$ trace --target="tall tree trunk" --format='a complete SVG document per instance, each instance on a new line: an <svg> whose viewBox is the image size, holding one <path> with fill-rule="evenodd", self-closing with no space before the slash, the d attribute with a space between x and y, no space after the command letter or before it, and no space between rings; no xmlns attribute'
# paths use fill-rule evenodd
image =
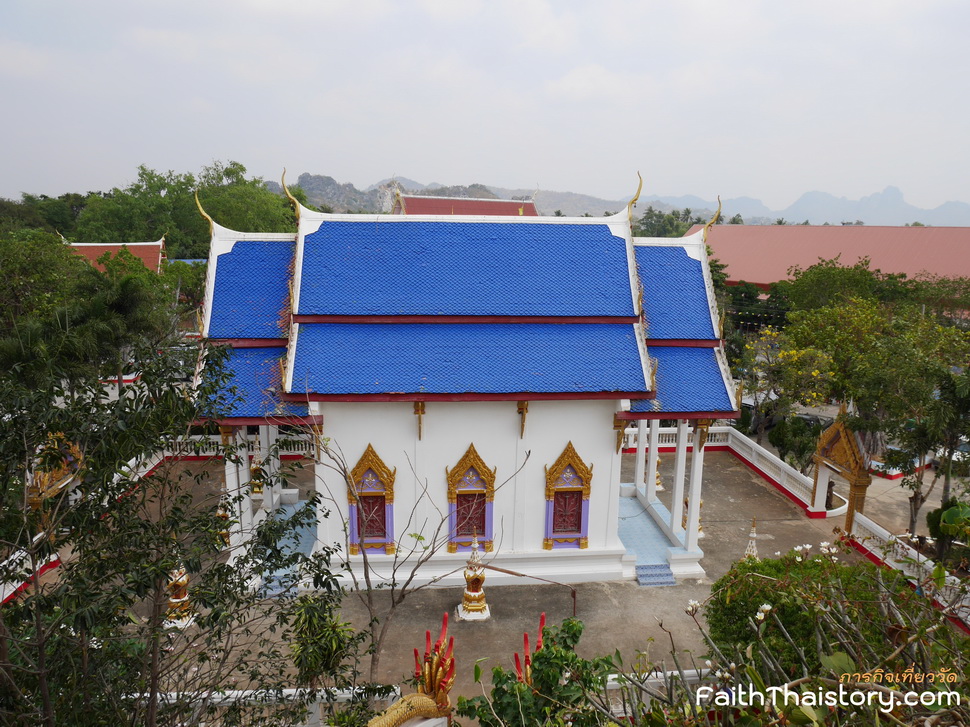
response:
<svg viewBox="0 0 970 727"><path fill-rule="evenodd" d="M156 585L149 625L150 629L150 656L148 681L147 710L145 721L146 727L153 727L157 726L160 676L161 636L163 616L167 605L167 591L164 583L158 581Z"/></svg>
<svg viewBox="0 0 970 727"><path fill-rule="evenodd" d="M40 690L43 720L43 724L49 727L54 727L55 723L53 705L51 697L48 670L46 662L47 636L42 617L42 609L40 603L41 598L35 598L33 611L36 643L37 647L37 669L38 685ZM35 574L33 578L35 596L39 596L40 584L37 575L40 565L35 552L31 552L31 572Z"/></svg>

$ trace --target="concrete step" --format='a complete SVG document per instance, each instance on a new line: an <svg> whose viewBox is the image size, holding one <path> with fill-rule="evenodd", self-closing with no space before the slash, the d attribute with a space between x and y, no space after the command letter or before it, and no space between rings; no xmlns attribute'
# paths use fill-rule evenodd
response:
<svg viewBox="0 0 970 727"><path fill-rule="evenodd" d="M636 565L635 570L639 586L663 586L676 585L676 581L668 564L647 564L645 565Z"/></svg>

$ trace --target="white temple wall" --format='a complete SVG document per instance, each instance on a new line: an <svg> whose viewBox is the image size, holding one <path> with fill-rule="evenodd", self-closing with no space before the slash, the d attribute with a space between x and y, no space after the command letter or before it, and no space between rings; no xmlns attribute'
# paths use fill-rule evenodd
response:
<svg viewBox="0 0 970 727"><path fill-rule="evenodd" d="M493 513L494 564L540 576L575 581L626 577L621 562L624 550L617 535L620 455L616 453L616 435L611 426L618 402L610 400L585 401L529 401L524 437L520 438L520 420L516 402L427 402L422 417L422 438L418 440L418 420L411 402L391 403L322 402L314 406L324 419L323 435L342 451L348 468L353 468L369 443L389 468L397 468L394 489L394 531L400 553L415 541L407 536L416 531L430 539L433 529L448 512L446 468L453 469L472 443L489 468L496 468ZM588 548L544 551L545 517L545 468L553 465L570 441L593 473L589 503ZM451 570L467 558L467 553L447 553L442 550L435 558L438 565L427 572ZM346 498L346 487L337 473L318 468L336 496ZM512 582L494 573L489 575L489 582ZM392 556L371 553L371 558L379 562ZM421 501L422 483L427 483L428 497ZM460 575L445 581L458 583ZM532 454L523 466L527 450ZM447 522L441 533L447 535Z"/></svg>

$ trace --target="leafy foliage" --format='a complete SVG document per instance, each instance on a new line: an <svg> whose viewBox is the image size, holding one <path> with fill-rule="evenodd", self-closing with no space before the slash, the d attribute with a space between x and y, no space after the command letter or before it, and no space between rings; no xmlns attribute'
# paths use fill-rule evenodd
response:
<svg viewBox="0 0 970 727"><path fill-rule="evenodd" d="M59 356L51 356L45 369L35 368L29 381L21 374L28 362L17 363L0 376L0 414L6 423L0 431L0 527L4 554L21 553L0 569L0 583L18 583L50 559L59 556L64 563L0 610L0 720L6 724L183 724L218 718L226 725L259 715L262 724L289 723L304 710L301 699L287 704L267 703L282 686L291 686L295 669L290 643L306 642L306 618L311 609L315 626L329 613L330 637L302 652L300 671L315 678L315 686L346 687L347 672L335 666L345 657L353 659L356 638L332 617L342 594L326 548L306 556L292 546L295 531L315 527L317 502L310 498L291 516L270 515L256 527L246 545L226 553L223 537L229 524L223 515L239 503L209 482L208 475L171 460L140 477L139 470L174 440L186 438L195 423L216 417L227 403L218 350L209 353L203 387L192 396L180 384L188 362L175 354L140 346L135 337L127 339L142 376L114 397L94 377L76 377L69 388ZM84 463L70 486L54 489L38 501L24 497L52 463L43 453L53 432L76 447ZM183 628L171 628L169 606L173 574L185 569L194 622ZM261 705L220 704L215 695L227 689L251 689ZM311 584L316 594L312 601L299 597L300 584ZM219 453L230 460L242 455L229 446ZM272 583L272 597L257 585Z"/></svg>
<svg viewBox="0 0 970 727"><path fill-rule="evenodd" d="M139 167L137 180L123 189L116 188L104 195L90 195L79 217L75 233L77 239L87 242L128 242L157 240L164 236L170 258L201 258L207 255L209 236L208 223L199 215L194 196L196 188L203 208L222 225L231 229L266 232L287 232L295 229L295 217L287 199L268 191L260 178L246 178L243 164L231 161L227 163L217 162L203 168L197 177L190 173L160 173L143 165Z"/></svg>
<svg viewBox="0 0 970 727"><path fill-rule="evenodd" d="M460 716L473 717L484 727L498 727L505 725L573 724L579 727L604 724L603 715L591 708L587 698L590 693L604 690L609 676L615 667L609 658L584 659L577 655L575 650L583 631L582 623L574 619L566 619L560 627L546 627L543 631L543 647L532 657L531 684L519 680L516 672L497 667L492 671L492 689L490 697L459 698L457 712Z"/></svg>

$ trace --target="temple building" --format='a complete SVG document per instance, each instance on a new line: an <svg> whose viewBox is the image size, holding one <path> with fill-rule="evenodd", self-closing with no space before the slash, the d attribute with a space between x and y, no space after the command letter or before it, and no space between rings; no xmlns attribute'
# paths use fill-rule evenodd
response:
<svg viewBox="0 0 970 727"><path fill-rule="evenodd" d="M539 216L534 200L513 200L493 198L448 197L405 194L395 188L391 214L422 215L458 215L469 216L484 215L507 216Z"/></svg>
<svg viewBox="0 0 970 727"><path fill-rule="evenodd" d="M161 273L163 262L166 258L164 238L153 242L115 243L69 243L73 250L95 267L103 269L97 260L107 253L113 257L123 250L127 250L141 261L149 271Z"/></svg>
<svg viewBox="0 0 970 727"><path fill-rule="evenodd" d="M665 557L674 575L703 575L698 538L704 443L708 420L737 417L734 388L726 365L704 241L706 230L678 240L632 237L632 202L620 215L596 218L541 217L516 214L494 216L325 214L300 207L297 234L242 233L213 225L202 335L230 347L229 365L239 399L222 424L225 437L241 437L246 426L258 426L264 453L283 426L302 425L322 436L342 467L321 450L314 466L316 485L331 513L318 527L317 542L340 544L356 568L364 552L378 573L389 573L395 561L432 543L435 530L446 541L418 576L458 585L474 539L481 543L486 561L511 571L563 581L632 579L636 562L618 537L620 496L636 496L666 540ZM656 498L657 425L661 419L678 421L677 469L670 512ZM227 488L245 495L236 542L253 520L249 467L226 463ZM631 490L620 485L621 441L628 426L639 427L636 482ZM269 488L256 503L264 509L278 507L281 495ZM689 439L693 439L690 483L684 482ZM510 582L510 577L492 573L489 583Z"/></svg>

